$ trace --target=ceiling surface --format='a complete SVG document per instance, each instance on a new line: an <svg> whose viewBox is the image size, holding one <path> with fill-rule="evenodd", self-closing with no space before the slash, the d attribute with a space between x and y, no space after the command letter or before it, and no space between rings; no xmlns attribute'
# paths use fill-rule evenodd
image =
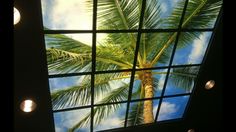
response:
<svg viewBox="0 0 236 132"><path fill-rule="evenodd" d="M46 54L43 37L44 38L41 15L40 1L24 1L16 0L14 4L17 9L21 12L21 20L18 24L14 26L14 128L15 132L53 132L54 130L53 116L48 83L48 75L46 58ZM212 132L221 131L222 127L222 90L223 86L222 79L222 20L220 19L218 23L213 41L204 64L201 70L196 84L196 88L190 101L191 101L184 119L169 122L165 122L154 124L138 126L114 130L115 131L150 131L152 130L162 132L171 132L169 131L184 132L193 127L196 131L205 132ZM19 108L21 101L27 98L31 98L37 103L37 107L35 111L31 113L23 113ZM210 90L205 90L204 86L207 81L212 79L215 80L216 84L214 88ZM220 15L222 15L222 11Z"/></svg>

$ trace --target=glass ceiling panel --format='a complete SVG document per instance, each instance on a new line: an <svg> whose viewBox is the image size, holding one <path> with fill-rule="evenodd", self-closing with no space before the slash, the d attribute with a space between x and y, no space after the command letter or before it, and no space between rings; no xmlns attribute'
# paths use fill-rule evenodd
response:
<svg viewBox="0 0 236 132"><path fill-rule="evenodd" d="M175 43L177 33L175 32L171 32L173 33L144 33L142 34L140 43L138 59L137 60L137 64L138 68L148 68L153 67L168 66L172 52L174 43Z"/></svg>
<svg viewBox="0 0 236 132"><path fill-rule="evenodd" d="M151 71L145 70L141 71L136 71L135 75L135 79L133 87L132 98L133 99L141 99L145 98L145 87L149 87L148 86L143 84L145 84L144 75ZM154 93L153 97L160 97L161 95L165 80L167 72L167 69L162 69L158 70L151 70L152 81L154 88L153 95Z"/></svg>
<svg viewBox="0 0 236 132"><path fill-rule="evenodd" d="M53 110L57 110L66 108L70 108L80 106L89 105L91 100L90 97L91 97L90 92L91 90L90 85L91 79L90 75L86 75L81 76L66 77L56 78L50 78L49 81L51 96ZM79 99L82 98L83 98L83 100Z"/></svg>
<svg viewBox="0 0 236 132"><path fill-rule="evenodd" d="M160 121L175 119L182 118L187 104L189 99L189 96L178 96L180 97L164 98L161 104L160 112L159 113L157 120Z"/></svg>
<svg viewBox="0 0 236 132"><path fill-rule="evenodd" d="M91 45L92 41L92 34L88 33L86 34L45 34L45 40L47 55L48 71L50 75L55 74L75 73L82 72L87 72L91 71L91 63L92 49Z"/></svg>
<svg viewBox="0 0 236 132"><path fill-rule="evenodd" d="M41 0L42 9L43 21L43 25L45 29L52 30L78 30L91 30L92 28L92 13L91 8L87 7L88 3L84 0L70 0L69 2L64 0Z"/></svg>
<svg viewBox="0 0 236 132"><path fill-rule="evenodd" d="M96 48L96 70L99 71L117 70L126 69L130 69L133 67L134 53L134 48L136 44L136 41L137 35L133 33L111 33L107 34L97 34L97 38L104 37L104 39L103 40L97 41Z"/></svg>
<svg viewBox="0 0 236 132"><path fill-rule="evenodd" d="M191 93L195 82L195 80L199 71L199 66L195 66L193 67L174 68L171 68L171 70L169 74L169 76L166 87L164 96L165 95L173 95L187 93Z"/></svg>
<svg viewBox="0 0 236 132"><path fill-rule="evenodd" d="M182 32L180 35L177 47L175 54L174 59L172 63L173 65L177 65L194 64L201 64L207 48L212 34L212 32Z"/></svg>
<svg viewBox="0 0 236 132"><path fill-rule="evenodd" d="M127 121L127 126L133 126L137 125L146 124L144 121L144 116L143 118L144 114L143 112L144 106L144 101L140 101L138 102L131 102L129 111L128 115L129 114ZM155 119L156 113L159 105L159 101L157 98L156 100L152 100L153 104L152 116L154 120Z"/></svg>
<svg viewBox="0 0 236 132"><path fill-rule="evenodd" d="M141 8L142 3L138 0L98 0L97 19L97 25L98 25L97 29L108 30L115 30L126 29L124 30L131 29L138 29L139 25L140 14Z"/></svg>
<svg viewBox="0 0 236 132"><path fill-rule="evenodd" d="M144 16L144 29L177 29L179 25L180 20L182 15L183 9L185 2L185 0L147 0L145 13Z"/></svg>
<svg viewBox="0 0 236 132"><path fill-rule="evenodd" d="M114 102L127 101L130 82L131 72L120 72L118 73L95 74L95 79L94 94L95 104L102 104Z"/></svg>
<svg viewBox="0 0 236 132"><path fill-rule="evenodd" d="M121 103L123 104L110 105L100 106L94 107L95 114L94 119L94 131L99 131L108 129L112 129L122 127L124 126L124 121L125 117L126 109L127 104L125 103ZM110 113L112 114L109 114Z"/></svg>
<svg viewBox="0 0 236 132"><path fill-rule="evenodd" d="M75 130L77 132L90 132L90 125L87 123L86 123L80 128L78 129L73 127L76 125L80 122L85 118L87 119L86 121L88 122L90 119L90 117L87 117L87 114L89 114L91 110L90 108L85 108L87 109L71 110L72 111L58 112L53 114L54 116L55 132L66 132L70 130Z"/></svg>
<svg viewBox="0 0 236 132"><path fill-rule="evenodd" d="M218 15L223 2L223 0L189 0L184 18L182 25L183 28L191 28L196 29L209 28L213 28L214 26Z"/></svg>
<svg viewBox="0 0 236 132"><path fill-rule="evenodd" d="M72 132L82 132L102 130L138 125L142 124L153 123L156 115L158 115L157 121L161 121L182 118L188 101L192 92L195 80L203 59L211 37L214 32L213 28L221 7L223 1L215 0L189 0L186 10L183 9L186 0L146 0L145 12L141 10L144 1L140 0L97 0L97 9L93 9L93 0L72 0L68 1L60 0L41 0L45 43L47 58L50 90L52 102L52 108L54 112L54 120L56 132L66 131L70 128ZM146 109L150 109L149 114L153 112L153 119L149 120L145 122L143 113ZM152 100L144 101L145 98L156 98ZM193 28L187 31L183 31L183 28ZM148 106L144 107L144 102L149 102ZM200 65L190 67L189 64L195 64ZM182 27L178 27L182 19ZM186 94L186 96L179 96L178 94ZM163 91L164 83L166 86L165 91ZM142 21L142 27L138 24ZM158 107L160 107L159 113L157 113ZM165 98L170 95L173 97ZM181 14L185 11L185 15ZM167 73L169 73L167 81ZM92 25L97 27L92 28ZM199 29L203 30L201 33Z"/></svg>

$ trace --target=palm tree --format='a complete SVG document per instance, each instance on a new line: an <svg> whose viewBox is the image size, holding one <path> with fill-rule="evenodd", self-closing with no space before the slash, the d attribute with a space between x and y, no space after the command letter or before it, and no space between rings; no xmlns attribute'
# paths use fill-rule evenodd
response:
<svg viewBox="0 0 236 132"><path fill-rule="evenodd" d="M64 35L52 34L46 34L47 46L47 52L48 68L50 73L60 74L78 72L90 72L92 65L92 50L91 46L75 40ZM105 40L96 47L96 70L101 71L107 70L130 69L133 67L133 63L136 45L137 34L133 33L110 33ZM98 0L98 7L97 16L99 29L138 29L142 5L142 0ZM168 64L171 53L177 32L172 32L168 33L144 33L141 35L139 48L137 56L137 60L136 69L156 67L159 64ZM100 97L104 97L97 103L100 104L123 101L128 99L129 84L127 82L131 75L129 72L118 72L120 73L100 74L95 76L94 93L94 100ZM215 2L211 0L189 0L185 16L182 23L181 28L204 28L209 27L217 16L221 6L222 1ZM69 107L73 107L79 105L83 105L90 102L91 94L91 79L89 75L80 78L82 83L78 86L75 86L60 90L55 91L51 93L53 108L54 110ZM180 1L174 9L169 17L162 19L160 4L157 0L146 0L146 7L142 27L146 29L169 28L177 28L179 22L182 14L185 1ZM154 72L150 70L135 71L135 81L139 80L141 82L137 91L131 95L140 98L153 98L155 90L158 88L158 78L155 77L156 74L167 74L167 72ZM127 121L128 125L135 125L143 123L150 123L154 122L153 109L153 104L152 100L146 100L132 106L129 116ZM177 68L170 72L171 78L176 86L189 90L191 87L198 71L197 67L185 67L183 68ZM119 108L121 104L112 104L105 107L95 107L94 112L94 121L95 125L99 124L102 120ZM179 36L178 48L183 48L189 44L201 34L198 32L189 32L184 35ZM86 117L82 119L68 131L73 131L90 123L90 112ZM113 90L109 83L112 81L119 82L119 87ZM87 2L88 7L92 7L91 1Z"/></svg>

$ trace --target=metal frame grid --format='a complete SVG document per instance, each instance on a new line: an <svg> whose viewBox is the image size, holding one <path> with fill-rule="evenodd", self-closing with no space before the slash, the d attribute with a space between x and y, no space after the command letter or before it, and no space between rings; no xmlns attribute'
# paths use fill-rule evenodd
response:
<svg viewBox="0 0 236 132"><path fill-rule="evenodd" d="M62 112L87 108L91 108L91 116L90 131L93 131L94 126L93 125L94 107L99 106L111 105L112 104L127 103L124 127L128 127L127 125L127 120L129 112L130 104L132 102L136 102L148 100L155 100L159 99L157 110L155 117L155 123L157 123L157 119L159 114L161 105L164 98L179 97L188 95L190 96L185 109L183 117L179 119L182 119L185 117L187 109L188 109L191 98L195 90L196 83L194 85L192 92L188 93L171 95L164 95L168 79L169 73L171 68L176 68L197 66L201 67L195 80L195 83L198 79L198 77L201 72L201 68L205 61L206 56L210 48L215 32L216 27L218 24L219 19L222 15L222 6L217 19L213 28L197 29L189 29L181 28L187 6L189 0L186 0L185 3L180 21L177 29L142 29L143 18L146 5L146 0L142 0L142 9L140 17L139 28L135 30L96 30L97 22L96 24L97 18L97 0L93 0L93 17L92 30L44 30L43 33L46 34L57 34L64 33L62 34L75 33L92 33L92 67L91 72L71 73L66 74L62 74L48 75L48 78L53 78L68 77L82 75L91 75L91 105L82 106L57 110L53 110L53 112ZM96 71L96 37L97 33L137 33L137 37L135 53L132 69L119 70L105 71ZM177 32L177 34L171 56L168 66L157 67L138 69L136 69L137 55L138 55L140 38L142 33L162 33L165 32ZM116 72L131 72L131 76L130 83L129 87L128 100L124 101L116 102L101 104L94 104L94 85L95 75L105 73L114 73ZM178 42L179 36L181 32L212 32L210 40L201 64L174 65L172 63ZM132 92L134 80L134 76L136 71L145 70L156 70L158 69L167 69L167 72L163 88L160 97L149 98L137 99L131 99ZM159 121L158 122L166 122L178 120L178 119L169 119L171 120ZM141 125L146 125L145 123ZM130 128L134 126L129 126ZM119 127L115 129L120 129Z"/></svg>

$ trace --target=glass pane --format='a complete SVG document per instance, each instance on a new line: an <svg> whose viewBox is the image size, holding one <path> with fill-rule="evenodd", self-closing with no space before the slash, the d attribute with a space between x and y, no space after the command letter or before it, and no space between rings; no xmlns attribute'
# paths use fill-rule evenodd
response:
<svg viewBox="0 0 236 132"><path fill-rule="evenodd" d="M199 0L189 0L186 11L184 19L182 26L184 28L213 28L215 24L217 18L221 7L223 2L223 0L209 0L205 1Z"/></svg>
<svg viewBox="0 0 236 132"><path fill-rule="evenodd" d="M186 0L147 0L145 13L144 16L144 27L142 28L149 29L163 29L168 28L166 29L174 28L178 28L178 27L182 14L185 1Z"/></svg>
<svg viewBox="0 0 236 132"><path fill-rule="evenodd" d="M41 0L42 5L43 25L46 30L57 30L61 29L72 30L91 30L92 28L92 4L88 4L86 1L88 0L70 0L69 2L64 0Z"/></svg>
<svg viewBox="0 0 236 132"><path fill-rule="evenodd" d="M91 46L92 40L92 34L87 33L89 34L45 34L45 39L46 49L47 55L48 69L50 75L55 74L75 73L82 72L87 72L91 71L91 62L92 50Z"/></svg>
<svg viewBox="0 0 236 132"><path fill-rule="evenodd" d="M189 96L178 96L180 97L165 98L163 99L160 110L158 118L158 121L170 120L173 119L182 118L187 104L189 99Z"/></svg>
<svg viewBox="0 0 236 132"><path fill-rule="evenodd" d="M101 106L94 107L95 116L94 117L94 131L99 131L109 129L117 128L122 127L124 126L124 122L126 113L126 109L127 105L126 103L121 103L123 104L117 104Z"/></svg>
<svg viewBox="0 0 236 132"><path fill-rule="evenodd" d="M68 108L79 106L88 105L90 104L90 97L91 99L90 93L91 89L90 88L91 83L90 81L91 79L89 75L85 75L81 76L68 77L54 78L50 78L49 81L51 96L53 110Z"/></svg>
<svg viewBox="0 0 236 132"><path fill-rule="evenodd" d="M131 72L120 72L118 73L95 74L95 79L94 94L95 98L94 102L97 104L101 104L115 102L126 101L128 98L128 94L130 83Z"/></svg>
<svg viewBox="0 0 236 132"><path fill-rule="evenodd" d="M85 116L90 113L91 108L85 108L87 109L82 109L69 111L63 112L58 112L53 114L54 116L54 118L55 132L66 132L70 129L74 128L80 121L81 123L83 119L87 117L88 122L83 125L84 126L79 126L76 128L75 129L76 132L89 132L90 130L90 115L89 117Z"/></svg>
<svg viewBox="0 0 236 132"><path fill-rule="evenodd" d="M201 64L207 48L209 43L210 37L211 39L212 32L184 32L180 34L180 36L177 47L172 64L175 65L196 64Z"/></svg>
<svg viewBox="0 0 236 132"><path fill-rule="evenodd" d="M144 122L144 116L145 116L143 112L144 108L144 101L140 101L138 102L131 102L130 105L129 111L128 116L129 114L127 121L127 126L133 126L142 124L146 124ZM152 104L153 108L152 108L153 110L152 112L153 116L154 121L155 119L156 113L158 108L159 100L152 100L153 102L153 106Z"/></svg>
<svg viewBox="0 0 236 132"><path fill-rule="evenodd" d="M118 0L114 1L108 0L98 0L97 19L97 29L109 30L132 29L137 29L139 25L140 12L141 8L141 2L137 0Z"/></svg>
<svg viewBox="0 0 236 132"><path fill-rule="evenodd" d="M97 38L104 37L105 35L105 38L99 41L100 40L97 41L96 50L96 70L99 71L117 70L124 69L130 69L133 67L134 53L134 48L136 44L136 34L132 33L114 33L104 34L100 33L102 34L97 34Z"/></svg>
<svg viewBox="0 0 236 132"><path fill-rule="evenodd" d="M140 68L161 67L159 66L168 66L172 52L173 47L177 33L173 32L175 33L144 33L142 34L139 48L139 53L137 61L137 67Z"/></svg>
<svg viewBox="0 0 236 132"><path fill-rule="evenodd" d="M171 69L167 83L166 89L165 90L165 94L163 95L171 95L187 93L191 93L195 82L195 80L199 71L199 67L195 66L196 67L189 67L177 68L173 68Z"/></svg>
<svg viewBox="0 0 236 132"><path fill-rule="evenodd" d="M136 71L135 75L135 79L133 87L132 98L133 99L139 99L146 98L144 92L145 94L145 87L148 87L148 82L144 79L148 80L148 78L145 78L145 74L149 74L150 71L148 70L145 70L141 71ZM153 90L154 94L153 98L154 97L160 97L161 95L165 80L167 72L167 69L162 69L158 70L151 70L151 74L152 80L151 84L152 84L154 91Z"/></svg>

